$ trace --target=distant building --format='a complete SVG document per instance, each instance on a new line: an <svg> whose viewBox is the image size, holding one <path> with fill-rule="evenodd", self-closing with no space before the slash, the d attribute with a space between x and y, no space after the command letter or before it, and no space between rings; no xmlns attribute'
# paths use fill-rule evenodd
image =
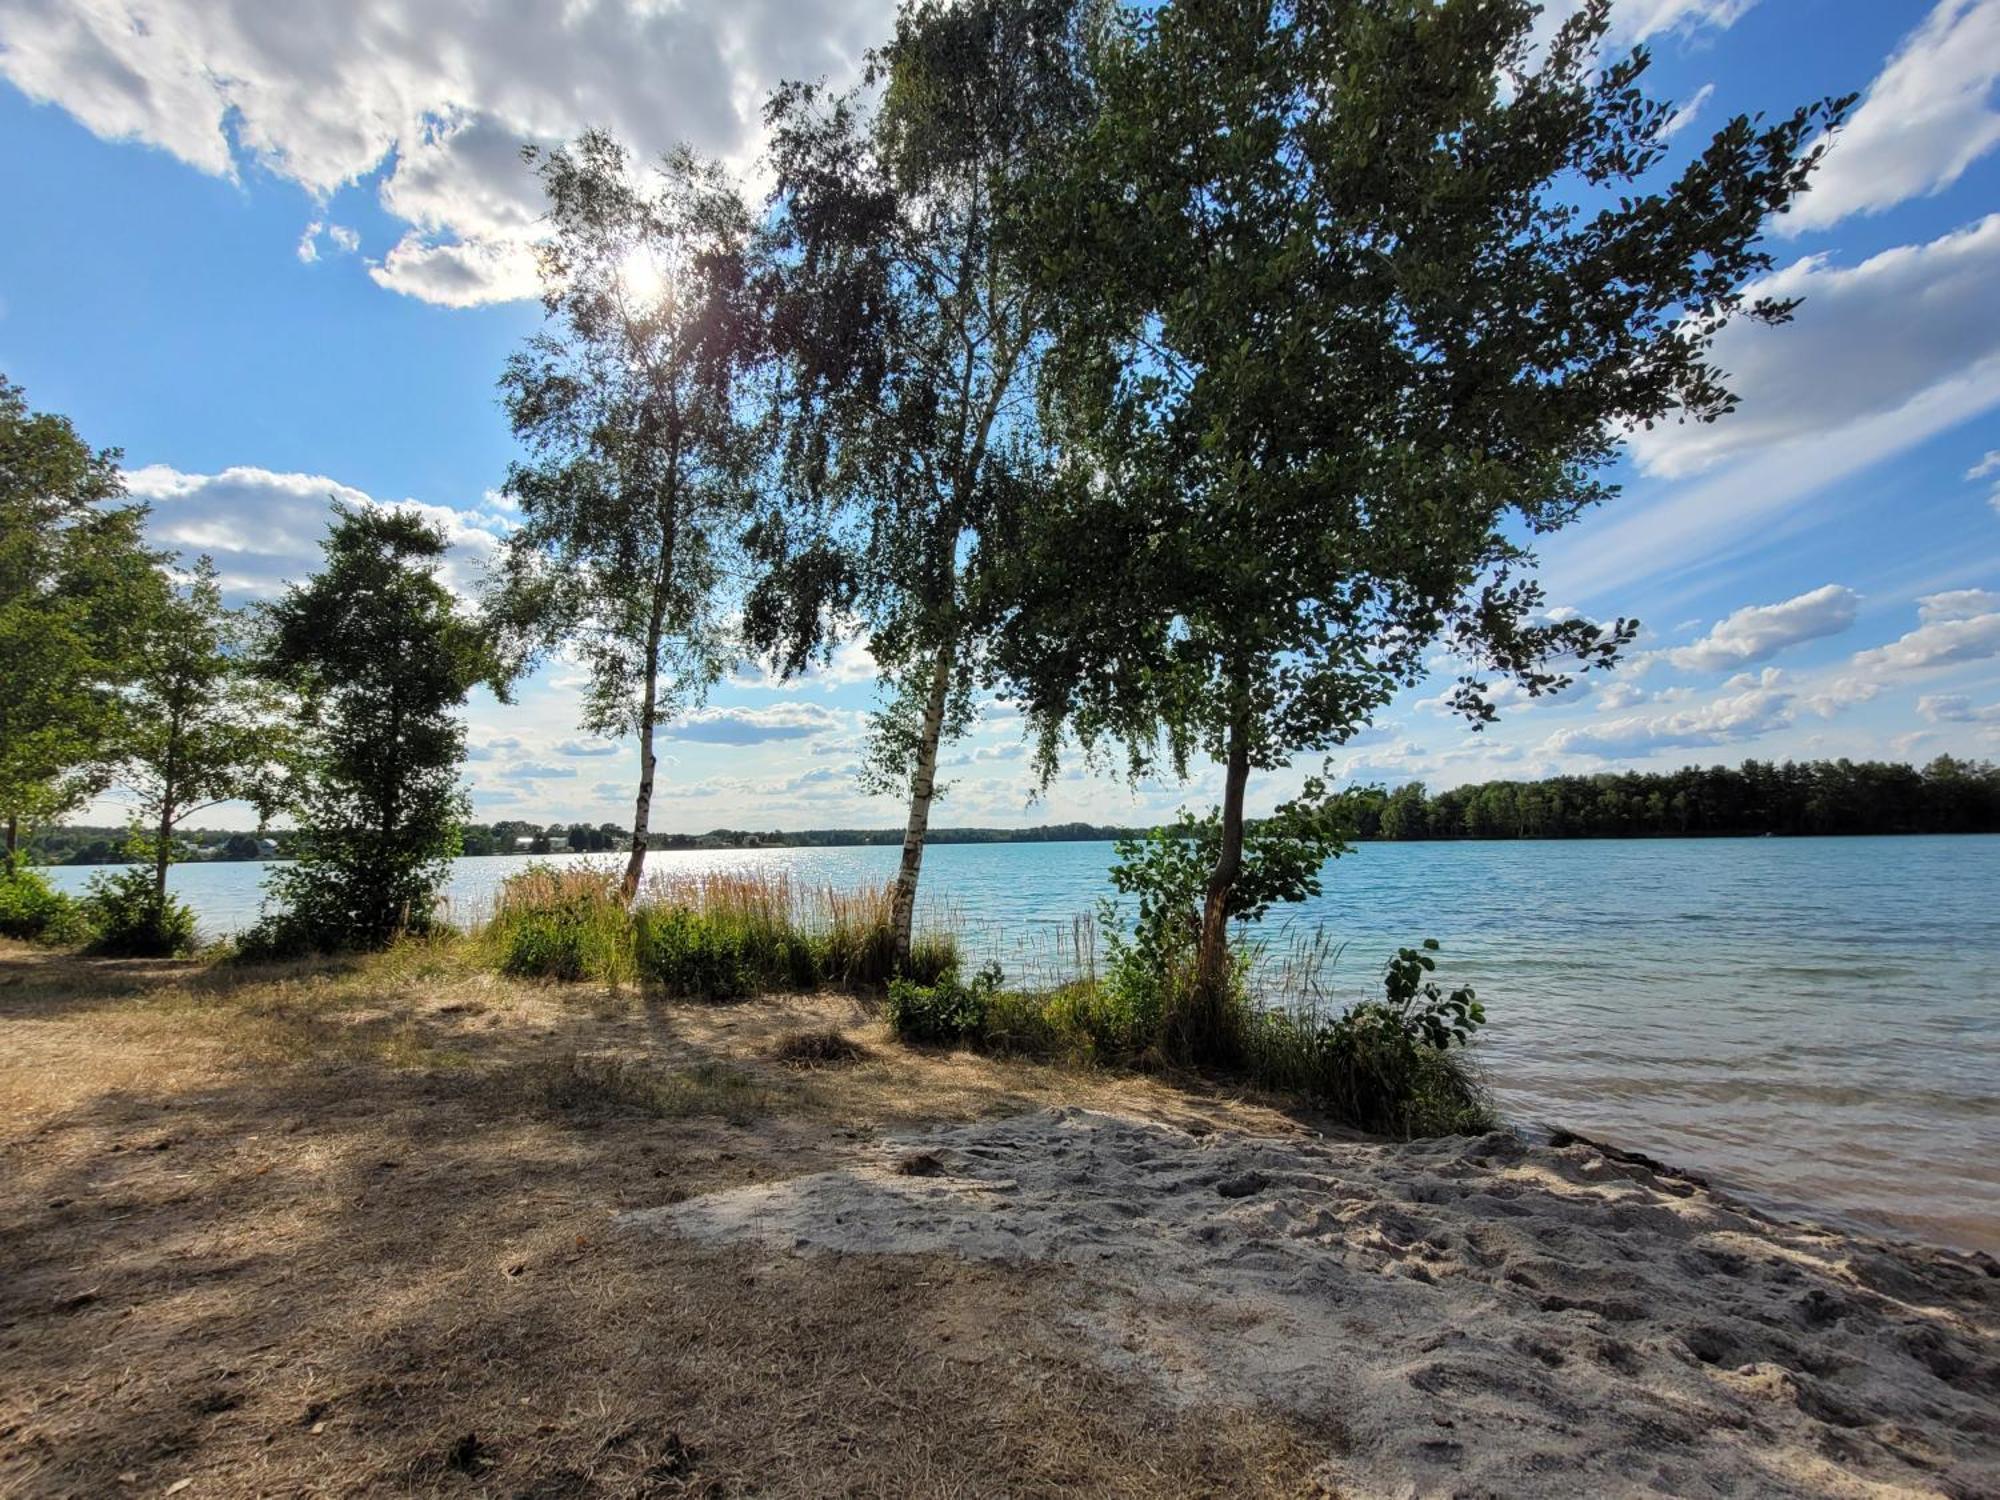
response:
<svg viewBox="0 0 2000 1500"><path fill-rule="evenodd" d="M513 844L514 851L518 853L531 853L537 840L534 836L519 836L514 839Z"/></svg>

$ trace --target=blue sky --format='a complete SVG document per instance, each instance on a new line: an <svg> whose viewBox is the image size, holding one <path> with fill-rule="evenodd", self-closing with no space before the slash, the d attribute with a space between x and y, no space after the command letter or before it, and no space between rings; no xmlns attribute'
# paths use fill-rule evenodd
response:
<svg viewBox="0 0 2000 1500"><path fill-rule="evenodd" d="M602 123L647 153L684 139L755 177L758 101L780 77L848 78L893 11L884 0L691 0L670 8L634 0L399 0L306 12L248 0L0 0L0 368L98 443L119 446L163 544L214 555L236 598L262 597L311 568L330 496L423 504L452 529L455 580L469 581L509 519L493 495L513 450L493 387L504 356L539 323L528 256L538 204L515 148ZM1638 616L1646 630L1632 659L1553 701L1507 705L1500 725L1474 737L1441 709L1450 662L1333 761L1349 776L1430 782L1791 756L2000 756L2000 0L1619 0L1616 25L1657 55L1646 87L1686 109L1685 149L1737 110L1778 112L1823 93L1864 95L1811 197L1774 236L1776 289L1807 299L1790 327L1731 331L1721 348L1743 406L1719 425L1640 434L1618 469L1624 495L1543 549L1551 603L1596 617ZM655 827L890 825L899 808L856 790L852 766L872 688L871 661L857 643L816 679L784 688L741 671L667 738ZM478 816L625 821L637 754L577 732L575 674L558 661L526 686L518 706L472 705L470 773ZM1016 720L993 704L971 739L950 750L941 823L1137 820L1213 797L1215 776L1137 789L1073 771L1034 803ZM1273 777L1252 798L1268 807L1292 780Z"/></svg>

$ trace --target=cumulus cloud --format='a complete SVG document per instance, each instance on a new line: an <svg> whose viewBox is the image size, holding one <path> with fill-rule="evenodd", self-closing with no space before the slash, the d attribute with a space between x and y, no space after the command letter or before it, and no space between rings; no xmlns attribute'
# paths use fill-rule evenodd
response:
<svg viewBox="0 0 2000 1500"><path fill-rule="evenodd" d="M93 0L0 4L0 73L35 100L55 103L100 137L155 145L201 171L234 179L249 162L326 199L347 185L373 179L383 207L408 230L372 273L384 287L452 306L531 295L535 286L524 248L540 210L536 184L517 156L520 144L571 137L585 125L605 125L646 158L684 141L706 153L744 162L757 148L763 97L784 77L852 79L863 49L883 38L894 14L889 0L697 0L668 6L652 0L593 0L496 8L484 0L385 0L366 6L285 7L281 17L266 0Z"/></svg>
<svg viewBox="0 0 2000 1500"><path fill-rule="evenodd" d="M494 774L507 780L526 781L549 779L574 779L578 774L575 766L546 761L525 760L508 765Z"/></svg>
<svg viewBox="0 0 2000 1500"><path fill-rule="evenodd" d="M1977 481L2000 473L2000 450L1989 450L1980 461L1967 470L1965 477L1968 481Z"/></svg>
<svg viewBox="0 0 2000 1500"><path fill-rule="evenodd" d="M317 570L334 501L350 507L383 506L414 510L443 529L450 547L439 576L460 594L470 594L500 538L497 518L415 501L383 501L325 476L276 472L252 466L231 467L215 474L188 473L155 464L125 473L130 495L150 503L149 535L154 542L191 556L206 553L214 558L223 588L234 597L268 597Z"/></svg>
<svg viewBox="0 0 2000 1500"><path fill-rule="evenodd" d="M616 741L595 737L584 738L572 737L558 742L554 748L558 754L577 757L597 757L617 755L621 747Z"/></svg>
<svg viewBox="0 0 2000 1500"><path fill-rule="evenodd" d="M2000 610L2000 592L1975 588L1968 588L1942 592L1924 596L1918 600L1919 620L1924 623L1967 619Z"/></svg>
<svg viewBox="0 0 2000 1500"><path fill-rule="evenodd" d="M1734 413L1712 424L1661 425L1632 436L1632 454L1645 472L1669 478L1690 475L1728 458L1894 411L1943 381L1977 374L1987 405L2000 398L2000 214L1993 214L1938 239L1889 249L1849 268L1823 255L1807 256L1749 285L1749 295L1804 299L1793 321L1776 329L1738 321L1718 338L1714 355L1742 402Z"/></svg>
<svg viewBox="0 0 2000 1500"><path fill-rule="evenodd" d="M1852 662L1859 671L1886 673L1909 673L2000 656L2000 611L1974 615L1934 619L1888 644L1856 654Z"/></svg>
<svg viewBox="0 0 2000 1500"><path fill-rule="evenodd" d="M660 730L663 737L685 741L739 746L774 741L808 738L846 728L848 720L835 712L810 702L778 704L763 708L723 707L706 708L694 711Z"/></svg>
<svg viewBox="0 0 2000 1500"><path fill-rule="evenodd" d="M1787 234L1828 227L1851 215L1876 213L1908 199L1947 188L1973 163L2000 143L2000 110L1995 107L1996 82L2000 82L2000 0L1940 0L1921 25L1900 43L1832 146L1808 193L1778 224Z"/></svg>
<svg viewBox="0 0 2000 1500"><path fill-rule="evenodd" d="M1724 693L1698 707L1666 713L1625 716L1556 731L1540 747L1548 754L1587 756L1602 759L1626 757L1641 758L1664 750L1712 747L1739 743L1793 723L1796 715L1794 694L1780 684L1776 673L1768 671L1760 678L1734 678Z"/></svg>
<svg viewBox="0 0 2000 1500"><path fill-rule="evenodd" d="M1746 606L1727 616L1704 637L1688 646L1669 650L1664 654L1671 664L1686 670L1722 670L1762 662L1790 646L1843 632L1853 625L1860 597L1846 586L1829 584L1777 604Z"/></svg>
<svg viewBox="0 0 2000 1500"><path fill-rule="evenodd" d="M1931 724L1989 724L2000 723L2000 703L1975 707L1968 696L1959 694L1944 695L1926 695L1918 698L1917 709L1920 716Z"/></svg>

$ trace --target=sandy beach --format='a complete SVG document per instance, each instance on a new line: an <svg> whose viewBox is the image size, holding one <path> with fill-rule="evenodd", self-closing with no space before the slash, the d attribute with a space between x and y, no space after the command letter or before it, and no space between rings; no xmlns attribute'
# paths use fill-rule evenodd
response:
<svg viewBox="0 0 2000 1500"><path fill-rule="evenodd" d="M1582 1144L1531 1149L1509 1134L1404 1144L1337 1143L1186 1130L1140 1118L1067 1108L885 1138L866 1163L626 1215L626 1225L802 1255L932 1255L1058 1269L1077 1290L1071 1329L1111 1369L1140 1375L1175 1405L1267 1403L1339 1424L1351 1450L1318 1473L1332 1493L1362 1495L1661 1493L1680 1495L1989 1494L2000 1488L2000 1269L1989 1258L1901 1247L1767 1219L1709 1189Z"/></svg>
<svg viewBox="0 0 2000 1500"><path fill-rule="evenodd" d="M1403 1144L1347 1137L1302 1113L1190 1078L1123 1075L897 1046L866 1005L842 996L776 996L725 1006L503 980L449 951L238 975L194 965L105 962L4 946L0 962L0 1494L26 1496L984 1496L1984 1496L2000 1490L2000 1280L1990 1259L1775 1221L1715 1190L1586 1145L1530 1146L1507 1134ZM800 1060L798 1041L834 1032L847 1046L836 1059Z"/></svg>

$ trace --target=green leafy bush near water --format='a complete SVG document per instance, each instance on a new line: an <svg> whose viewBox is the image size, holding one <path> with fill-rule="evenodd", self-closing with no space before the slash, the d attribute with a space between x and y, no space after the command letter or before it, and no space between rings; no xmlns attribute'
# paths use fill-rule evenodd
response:
<svg viewBox="0 0 2000 1500"><path fill-rule="evenodd" d="M195 912L184 902L157 889L155 871L146 865L137 865L93 876L82 905L92 932L88 949L95 954L126 957L177 957L193 953L197 944Z"/></svg>
<svg viewBox="0 0 2000 1500"><path fill-rule="evenodd" d="M0 874L0 937L51 944L78 943L88 936L88 921L79 901L56 889L41 871L24 865Z"/></svg>

